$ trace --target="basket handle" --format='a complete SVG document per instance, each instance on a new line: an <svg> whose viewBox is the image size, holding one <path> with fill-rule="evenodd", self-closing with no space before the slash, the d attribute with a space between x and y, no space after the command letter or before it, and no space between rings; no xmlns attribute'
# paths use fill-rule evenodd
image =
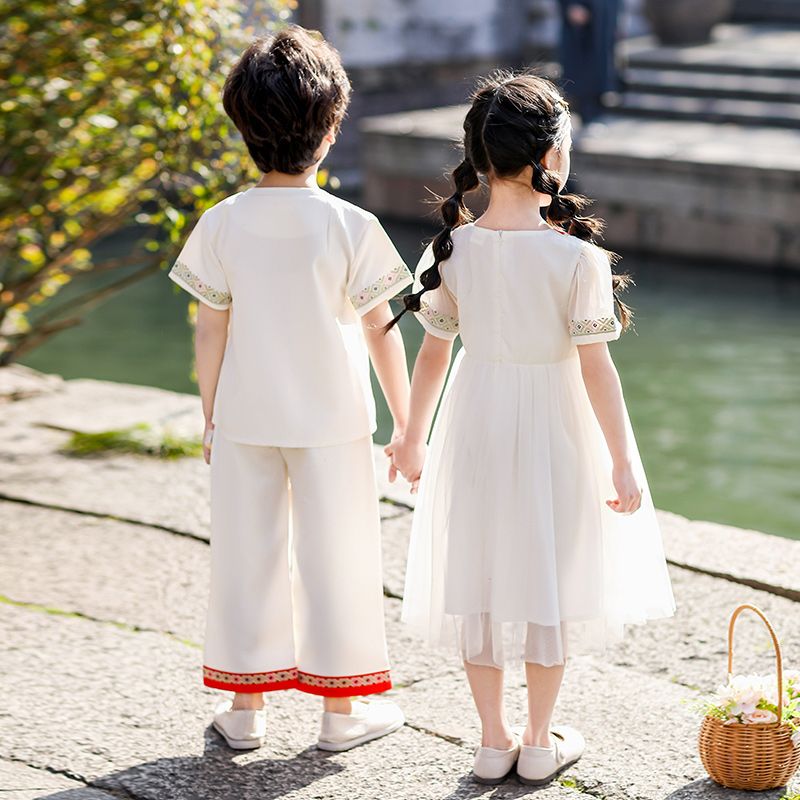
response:
<svg viewBox="0 0 800 800"><path fill-rule="evenodd" d="M733 648L733 641L734 627L738 617L745 610L751 610L763 621L772 639L776 658L777 688L778 693L777 708L778 724L782 723L783 703L783 670L781 648L776 632L764 613L758 608L749 604L742 604L735 609L731 615L728 632L728 676L732 676Z"/></svg>

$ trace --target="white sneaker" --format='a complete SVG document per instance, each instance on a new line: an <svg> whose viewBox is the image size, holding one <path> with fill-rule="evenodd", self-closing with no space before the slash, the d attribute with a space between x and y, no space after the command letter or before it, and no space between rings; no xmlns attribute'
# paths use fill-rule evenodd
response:
<svg viewBox="0 0 800 800"><path fill-rule="evenodd" d="M238 750L256 749L263 744L266 733L266 712L264 708L258 710L232 709L232 700L225 700L217 707L212 724L214 728L226 741L229 747Z"/></svg>
<svg viewBox="0 0 800 800"><path fill-rule="evenodd" d="M329 712L323 712L320 736L317 745L319 749L330 751L345 751L398 730L406 722L403 713L394 703L384 700L359 700L352 702L352 712L348 714Z"/></svg>
<svg viewBox="0 0 800 800"><path fill-rule="evenodd" d="M514 768L520 752L521 743L517 734L511 733L514 743L510 749L498 749L481 746L476 750L473 769L473 776L476 781L483 784L494 785L503 782Z"/></svg>
<svg viewBox="0 0 800 800"><path fill-rule="evenodd" d="M539 747L522 745L517 763L517 774L521 783L529 785L540 786L549 783L561 772L578 761L585 750L585 740L580 732L568 726L554 726L551 730L552 747Z"/></svg>

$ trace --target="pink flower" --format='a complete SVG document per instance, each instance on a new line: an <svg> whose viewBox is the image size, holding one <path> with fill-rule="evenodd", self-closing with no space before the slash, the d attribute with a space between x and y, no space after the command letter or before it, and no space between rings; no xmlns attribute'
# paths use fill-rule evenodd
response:
<svg viewBox="0 0 800 800"><path fill-rule="evenodd" d="M757 709L745 715L744 719L744 723L761 724L773 723L778 721L778 717L774 712L764 709Z"/></svg>

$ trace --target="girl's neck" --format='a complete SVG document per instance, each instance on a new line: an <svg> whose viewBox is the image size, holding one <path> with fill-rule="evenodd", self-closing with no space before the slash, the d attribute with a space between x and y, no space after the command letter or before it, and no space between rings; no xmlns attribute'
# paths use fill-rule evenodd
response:
<svg viewBox="0 0 800 800"><path fill-rule="evenodd" d="M546 203L547 197L533 190L529 184L512 180L496 180L490 182L490 198L486 211L475 221L479 226L499 230L535 230L550 228L541 215L541 209Z"/></svg>
<svg viewBox="0 0 800 800"><path fill-rule="evenodd" d="M273 171L267 173L263 173L260 181L256 186L263 188L297 187L318 188L318 178L317 176L319 164L316 164L299 174L290 174Z"/></svg>

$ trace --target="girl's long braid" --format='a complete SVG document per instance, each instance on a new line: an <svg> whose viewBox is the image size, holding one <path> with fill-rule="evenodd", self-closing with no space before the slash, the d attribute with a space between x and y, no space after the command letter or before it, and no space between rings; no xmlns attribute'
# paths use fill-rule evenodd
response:
<svg viewBox="0 0 800 800"><path fill-rule="evenodd" d="M466 157L452 172L452 177L456 190L440 204L440 211L444 224L443 228L436 236L431 243L434 263L420 274L421 289L403 296L404 307L385 327L386 332L393 327L407 311L418 312L421 308L421 298L425 292L438 288L441 284L440 264L451 256L453 250L452 231L472 218L464 202L464 194L478 188L480 184L478 174L471 161Z"/></svg>

